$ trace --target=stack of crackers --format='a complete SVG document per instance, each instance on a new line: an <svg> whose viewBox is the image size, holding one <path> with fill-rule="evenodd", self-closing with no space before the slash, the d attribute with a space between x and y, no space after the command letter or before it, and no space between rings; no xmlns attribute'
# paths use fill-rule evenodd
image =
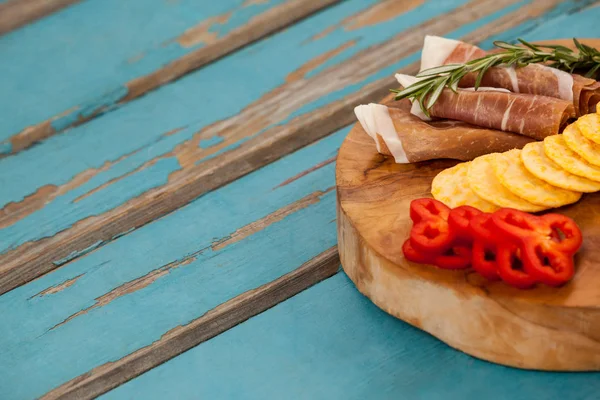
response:
<svg viewBox="0 0 600 400"><path fill-rule="evenodd" d="M432 182L432 196L452 208L462 205L469 205L487 212L506 207L528 212L536 212L559 207L577 202L583 194L600 191L600 108L597 113L584 115L566 128L562 134L546 137L543 142L533 142L526 145L522 150L516 149L501 153L494 153L481 156L469 162L461 163L438 174Z"/></svg>

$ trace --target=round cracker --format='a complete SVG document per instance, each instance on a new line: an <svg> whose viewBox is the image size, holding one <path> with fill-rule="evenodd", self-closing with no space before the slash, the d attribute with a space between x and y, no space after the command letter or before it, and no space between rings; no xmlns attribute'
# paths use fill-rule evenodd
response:
<svg viewBox="0 0 600 400"><path fill-rule="evenodd" d="M541 211L547 208L529 202L517 196L503 186L497 178L493 167L494 159L500 153L492 153L475 158L469 165L467 176L468 181L471 188L478 196L500 207L512 208L527 212L534 212Z"/></svg>
<svg viewBox="0 0 600 400"><path fill-rule="evenodd" d="M444 203L451 208L453 208L464 205L468 205L485 212L492 212L498 209L498 207L476 195L470 187L467 178L469 162L460 163L453 167L441 171L433 180L431 193L435 199Z"/></svg>
<svg viewBox="0 0 600 400"><path fill-rule="evenodd" d="M521 159L526 169L533 175L556 187L579 192L584 192L588 193L595 192L600 190L600 183L568 172L562 168L547 156L544 151L544 146L542 142L531 142L524 146L521 152Z"/></svg>
<svg viewBox="0 0 600 400"><path fill-rule="evenodd" d="M498 155L493 162L494 170L498 179L502 185L514 194L521 198L526 200L531 203L546 207L559 207L577 202L581 197L581 193L559 188L549 184L530 173L525 167L521 159L521 149L514 149Z"/></svg>
<svg viewBox="0 0 600 400"><path fill-rule="evenodd" d="M583 136L575 124L570 124L563 132L563 138L568 147L589 163L600 167L600 145L599 145Z"/></svg>
<svg viewBox="0 0 600 400"><path fill-rule="evenodd" d="M544 139L544 152L548 157L566 171L579 176L592 180L600 182L600 167L591 164L586 161L568 147L563 138L563 135L552 135L554 136L549 136Z"/></svg>
<svg viewBox="0 0 600 400"><path fill-rule="evenodd" d="M575 123L582 135L589 140L595 142L596 144L600 144L600 108L598 113L584 115L578 119Z"/></svg>

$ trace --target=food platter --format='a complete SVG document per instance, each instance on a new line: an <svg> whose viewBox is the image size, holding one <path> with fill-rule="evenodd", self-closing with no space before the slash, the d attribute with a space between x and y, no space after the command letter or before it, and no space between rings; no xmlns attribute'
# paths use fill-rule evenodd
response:
<svg viewBox="0 0 600 400"><path fill-rule="evenodd" d="M336 173L339 252L343 269L361 292L384 311L429 333L453 347L478 358L505 365L528 369L564 371L581 371L600 370L600 193L586 194L576 203L553 211L570 217L577 223L583 235L583 245L575 258L576 274L568 284L557 288L540 285L527 290L516 289L501 282L488 281L470 269L453 271L410 262L405 259L401 248L411 229L409 207L412 200L431 196L431 182L439 172L459 162L450 160L434 160L400 165L391 157L380 154L360 124L356 123L338 153ZM586 40L590 46L600 47L600 40ZM393 95L382 100L382 104L392 101Z"/></svg>

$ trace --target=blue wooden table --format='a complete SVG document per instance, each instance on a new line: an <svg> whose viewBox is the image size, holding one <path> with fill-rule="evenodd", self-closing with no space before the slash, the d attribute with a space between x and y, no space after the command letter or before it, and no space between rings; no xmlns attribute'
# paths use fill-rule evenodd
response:
<svg viewBox="0 0 600 400"><path fill-rule="evenodd" d="M600 2L591 0L234 0L208 1L178 0L0 0L0 223L0 399L69 398L146 399L400 399L598 399L600 373L545 373L512 369L477 360L384 313L359 294L340 268L337 254L334 169L337 150L354 120L352 110L356 104L378 101L394 87L394 72L414 73L425 33L460 39L490 48L493 40L599 37Z"/></svg>

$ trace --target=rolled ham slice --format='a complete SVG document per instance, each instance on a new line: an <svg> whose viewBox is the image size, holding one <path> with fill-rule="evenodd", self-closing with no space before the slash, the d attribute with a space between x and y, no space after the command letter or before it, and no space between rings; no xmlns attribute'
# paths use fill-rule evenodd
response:
<svg viewBox="0 0 600 400"><path fill-rule="evenodd" d="M396 162L404 164L436 159L453 159L465 161L471 160L481 155L497 152L502 152L516 148L520 148L533 140L527 137L475 126L463 122L446 120L424 121L410 112L411 104L409 100L406 99L392 103L388 106L372 103L355 107L355 113L364 131L373 139L378 152L389 156L393 156Z"/></svg>
<svg viewBox="0 0 600 400"><path fill-rule="evenodd" d="M575 74L571 74L560 70L539 64L531 64L522 68L506 67L491 67L482 78L481 86L504 88L516 93L525 93L558 98L572 102L577 116L593 112L600 101L600 83L592 79ZM464 63L471 60L482 57L489 53L476 46L460 41L434 36L425 36L421 60L421 70L452 63ZM460 81L459 86L464 87L474 87L476 74L468 74Z"/></svg>
<svg viewBox="0 0 600 400"><path fill-rule="evenodd" d="M572 103L568 101L546 96L516 93L483 88L482 90L460 89L456 93L446 87L442 92L438 99L429 112L432 117L462 121L474 125L486 128L516 133L540 140L548 136L558 134L574 115L574 108ZM414 83L416 78L412 76L397 74L396 77L402 86L406 87ZM425 116L419 110L417 102L412 105L412 113L426 121Z"/></svg>

